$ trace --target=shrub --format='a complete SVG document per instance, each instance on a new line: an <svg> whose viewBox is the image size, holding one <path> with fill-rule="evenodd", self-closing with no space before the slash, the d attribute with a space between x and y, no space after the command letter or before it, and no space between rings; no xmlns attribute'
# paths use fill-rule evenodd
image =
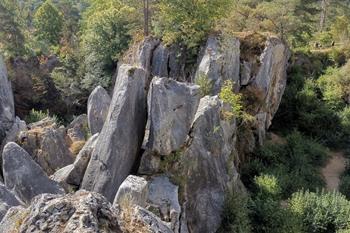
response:
<svg viewBox="0 0 350 233"><path fill-rule="evenodd" d="M323 191L315 193L308 191L301 191L294 194L293 195L289 202L289 207L290 211L302 221L302 227L305 232L315 232L320 233L337 232L346 230L350 230L350 203L344 196L337 192L328 193Z"/></svg>
<svg viewBox="0 0 350 233"><path fill-rule="evenodd" d="M196 79L195 83L200 86L200 93L202 97L206 96L211 94L213 88L213 84L212 80L211 80L204 74L199 74L199 75Z"/></svg>
<svg viewBox="0 0 350 233"><path fill-rule="evenodd" d="M48 111L45 112L41 110L38 110L32 109L30 112L25 118L26 123L32 123L40 121L47 117L50 117Z"/></svg>
<svg viewBox="0 0 350 233"><path fill-rule="evenodd" d="M339 190L341 193L349 199L350 199L350 175L343 175L341 178Z"/></svg>
<svg viewBox="0 0 350 233"><path fill-rule="evenodd" d="M227 0L205 1L179 0L165 0L159 2L157 6L158 10L154 22L153 21L156 35L162 37L163 41L168 44L178 43L182 43L188 48L192 48L197 47L204 40L206 36L214 27L217 19L224 17L226 13L230 8L231 2Z"/></svg>
<svg viewBox="0 0 350 233"><path fill-rule="evenodd" d="M242 98L242 94L238 93L234 93L233 88L233 82L229 80L226 80L223 85L219 94L219 98L226 104L229 106L229 110L224 109L222 113L224 117L224 118L229 120L235 117L243 122L253 121L254 117L250 115L246 112L244 110L243 102Z"/></svg>
<svg viewBox="0 0 350 233"><path fill-rule="evenodd" d="M249 217L248 202L249 200L248 195L234 191L227 194L226 196L223 213L222 219L222 223L221 227L217 233L250 233L251 229Z"/></svg>
<svg viewBox="0 0 350 233"><path fill-rule="evenodd" d="M270 175L262 175L254 178L255 191L256 190L249 207L250 211L250 216L253 228L253 232L260 233L296 233L300 232L300 225L297 219L286 209L282 208L280 196L281 192L281 188L278 183L278 179L274 176Z"/></svg>
<svg viewBox="0 0 350 233"><path fill-rule="evenodd" d="M288 198L293 193L303 188L306 188L312 190L323 187L324 183L319 170L326 160L327 156L326 149L322 146L314 141L306 138L298 132L295 131L286 137L286 144L274 144L268 143L256 151L253 160L242 168L242 179L248 188L254 188L254 176L258 176L261 174L272 175L278 179L278 182L281 188L281 194L283 198Z"/></svg>

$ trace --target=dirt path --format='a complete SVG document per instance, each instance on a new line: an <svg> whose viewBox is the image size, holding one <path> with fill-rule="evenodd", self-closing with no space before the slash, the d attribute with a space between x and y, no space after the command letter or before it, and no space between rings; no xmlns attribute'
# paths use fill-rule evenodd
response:
<svg viewBox="0 0 350 233"><path fill-rule="evenodd" d="M340 177L345 170L346 168L346 163L347 161L342 152L331 152L330 155L331 157L327 164L323 169L322 167L322 174L326 183L326 189L330 191L339 189L340 179Z"/></svg>

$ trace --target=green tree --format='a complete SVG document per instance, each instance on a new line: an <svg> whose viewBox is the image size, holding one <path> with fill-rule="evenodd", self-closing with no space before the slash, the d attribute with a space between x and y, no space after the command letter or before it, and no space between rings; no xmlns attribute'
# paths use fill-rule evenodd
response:
<svg viewBox="0 0 350 233"><path fill-rule="evenodd" d="M89 90L93 88L97 85L101 85L105 87L109 87L112 76L112 73L116 67L116 63L122 54L127 48L132 38L132 34L135 29L137 24L136 9L124 4L118 0L100 1L102 0L94 0L83 16L83 28L81 40L81 49L84 60L84 67L85 75L82 80L82 84L84 88Z"/></svg>
<svg viewBox="0 0 350 233"><path fill-rule="evenodd" d="M208 0L163 0L158 3L156 19L154 23L156 35L162 37L165 42L169 44L178 42L183 44L190 48L196 47L214 27L219 18L223 18L230 8L231 1L227 0L214 0L216 1Z"/></svg>
<svg viewBox="0 0 350 233"><path fill-rule="evenodd" d="M4 51L7 55L12 56L16 56L21 55L25 52L24 45L25 38L21 29L19 21L17 15L17 2L14 0L1 0L0 3L0 49Z"/></svg>
<svg viewBox="0 0 350 233"><path fill-rule="evenodd" d="M53 4L50 0L48 0L41 5L36 12L34 16L34 23L36 30L36 34L39 40L46 41L52 45L57 45L61 36L62 31L64 22L64 19L62 14Z"/></svg>

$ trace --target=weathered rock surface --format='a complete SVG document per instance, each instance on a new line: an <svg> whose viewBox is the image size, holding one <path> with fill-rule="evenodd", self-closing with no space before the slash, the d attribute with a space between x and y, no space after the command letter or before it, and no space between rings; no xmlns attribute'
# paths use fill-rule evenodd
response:
<svg viewBox="0 0 350 233"><path fill-rule="evenodd" d="M148 202L152 207L152 209L157 209L159 212L162 220L167 223L170 228L176 233L178 233L180 228L180 220L181 208L178 199L178 187L170 182L168 177L163 176L159 176L152 179L149 184L149 193Z"/></svg>
<svg viewBox="0 0 350 233"><path fill-rule="evenodd" d="M0 223L0 233L15 233L19 232L19 228L23 219L27 216L27 211L24 207L20 206L16 206L11 208L10 208L5 215Z"/></svg>
<svg viewBox="0 0 350 233"><path fill-rule="evenodd" d="M182 168L184 172L180 175L184 179L185 193L185 210L189 232L195 233L208 232L216 232L220 225L221 221L221 215L223 207L225 194L233 185L237 179L237 173L233 162L234 148L235 123L221 120L221 116L222 105L217 96L211 97L206 96L202 98L193 124L190 136L192 140L190 144L183 153L183 158L186 158ZM179 174L174 175L179 176Z"/></svg>
<svg viewBox="0 0 350 233"><path fill-rule="evenodd" d="M133 205L137 205L143 207L145 207L148 196L148 182L142 177L135 176L133 175L129 175L124 181L119 188L113 203L113 205L120 205L125 199L130 198Z"/></svg>
<svg viewBox="0 0 350 233"><path fill-rule="evenodd" d="M11 84L7 76L7 70L4 62L2 57L0 55L0 146L2 142L6 135L6 131L10 129L15 119L14 101L13 92L12 94Z"/></svg>
<svg viewBox="0 0 350 233"><path fill-rule="evenodd" d="M255 111L258 121L258 132L260 145L265 137L266 131L271 125L274 116L278 109L286 86L287 79L287 75L286 71L290 54L289 50L285 44L278 38L270 37L266 42L266 47L260 57L260 64L261 64L256 76L252 82L247 88L248 94L254 94L257 103Z"/></svg>
<svg viewBox="0 0 350 233"><path fill-rule="evenodd" d="M74 162L74 163L60 169L53 174L52 179L56 181L62 185L68 192L68 190L77 189L80 185L87 167L90 160L93 149L95 148L98 137L97 133L90 138L79 153ZM69 187L72 186L74 187Z"/></svg>
<svg viewBox="0 0 350 233"><path fill-rule="evenodd" d="M106 196L108 200L113 201L119 187L124 180L130 173L135 163L138 158L143 139L147 116L146 103L146 95L147 83L145 70L126 65L122 65L119 69L115 89L107 118L99 137L91 159L86 171L84 177L81 187L87 190L98 192Z"/></svg>
<svg viewBox="0 0 350 233"><path fill-rule="evenodd" d="M240 84L240 43L238 39L234 38L227 38L223 39L215 36L211 36L208 40L205 49L204 54L199 64L195 77L196 81L200 78L205 78L211 81L212 85L212 94L218 94L225 80L230 80L235 83L236 88L238 91Z"/></svg>
<svg viewBox="0 0 350 233"><path fill-rule="evenodd" d="M199 86L191 84L182 83L166 78L154 78L152 81L148 97L148 115L149 135L147 145L147 149L162 155L167 155L181 148L185 141L188 134L200 100L200 93Z"/></svg>
<svg viewBox="0 0 350 233"><path fill-rule="evenodd" d="M88 113L88 122L89 128L92 134L100 133L108 113L108 110L110 105L111 99L107 92L103 87L99 86L97 86L90 95L88 101L88 105L87 109Z"/></svg>
<svg viewBox="0 0 350 233"><path fill-rule="evenodd" d="M82 114L74 119L67 127L67 135L70 139L72 142L85 141L87 137L88 133L88 118L86 114Z"/></svg>
<svg viewBox="0 0 350 233"><path fill-rule="evenodd" d="M33 161L33 160L27 152L15 143L11 142L5 146L3 153L3 173L5 184L7 188L15 193L23 202L28 203L32 200L31 199L37 195L44 193L50 193L59 194L63 193L63 189L54 181L50 180L38 164Z"/></svg>
<svg viewBox="0 0 350 233"><path fill-rule="evenodd" d="M25 132L22 132L19 138L19 143L32 157L42 168L48 175L52 174L57 170L70 164L73 163L74 159L73 155L69 149L66 140L66 128L59 128L54 124L50 125L49 122L51 121L44 121L39 124L31 125L31 129Z"/></svg>
<svg viewBox="0 0 350 233"><path fill-rule="evenodd" d="M118 212L103 196L96 193L87 192L82 190L74 194L65 196L49 194L44 194L36 197L28 208L29 209L10 209L9 213L4 218L0 225L6 226L6 231L0 231L1 232L24 232L22 233L37 232L64 233L90 233L94 232L109 233L122 233L118 224ZM17 225L12 224L13 220Z"/></svg>
<svg viewBox="0 0 350 233"><path fill-rule="evenodd" d="M12 193L3 185L5 184L0 183L0 222L5 215L9 208L13 206L17 206L21 204L20 203L13 193L12 195Z"/></svg>
<svg viewBox="0 0 350 233"><path fill-rule="evenodd" d="M134 209L134 216L136 222L140 222L142 225L147 226L149 232L152 233L173 233L173 231L166 225L155 215L149 211L141 207L137 206Z"/></svg>

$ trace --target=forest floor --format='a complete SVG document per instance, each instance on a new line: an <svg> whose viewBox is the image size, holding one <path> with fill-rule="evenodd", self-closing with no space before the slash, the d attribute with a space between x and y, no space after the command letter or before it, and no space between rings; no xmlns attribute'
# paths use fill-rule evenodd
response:
<svg viewBox="0 0 350 233"><path fill-rule="evenodd" d="M346 168L347 159L345 157L343 152L339 151L340 152L330 152L330 158L326 165L321 171L323 176L326 183L326 188L328 191L339 190L340 180L341 175L343 174Z"/></svg>

